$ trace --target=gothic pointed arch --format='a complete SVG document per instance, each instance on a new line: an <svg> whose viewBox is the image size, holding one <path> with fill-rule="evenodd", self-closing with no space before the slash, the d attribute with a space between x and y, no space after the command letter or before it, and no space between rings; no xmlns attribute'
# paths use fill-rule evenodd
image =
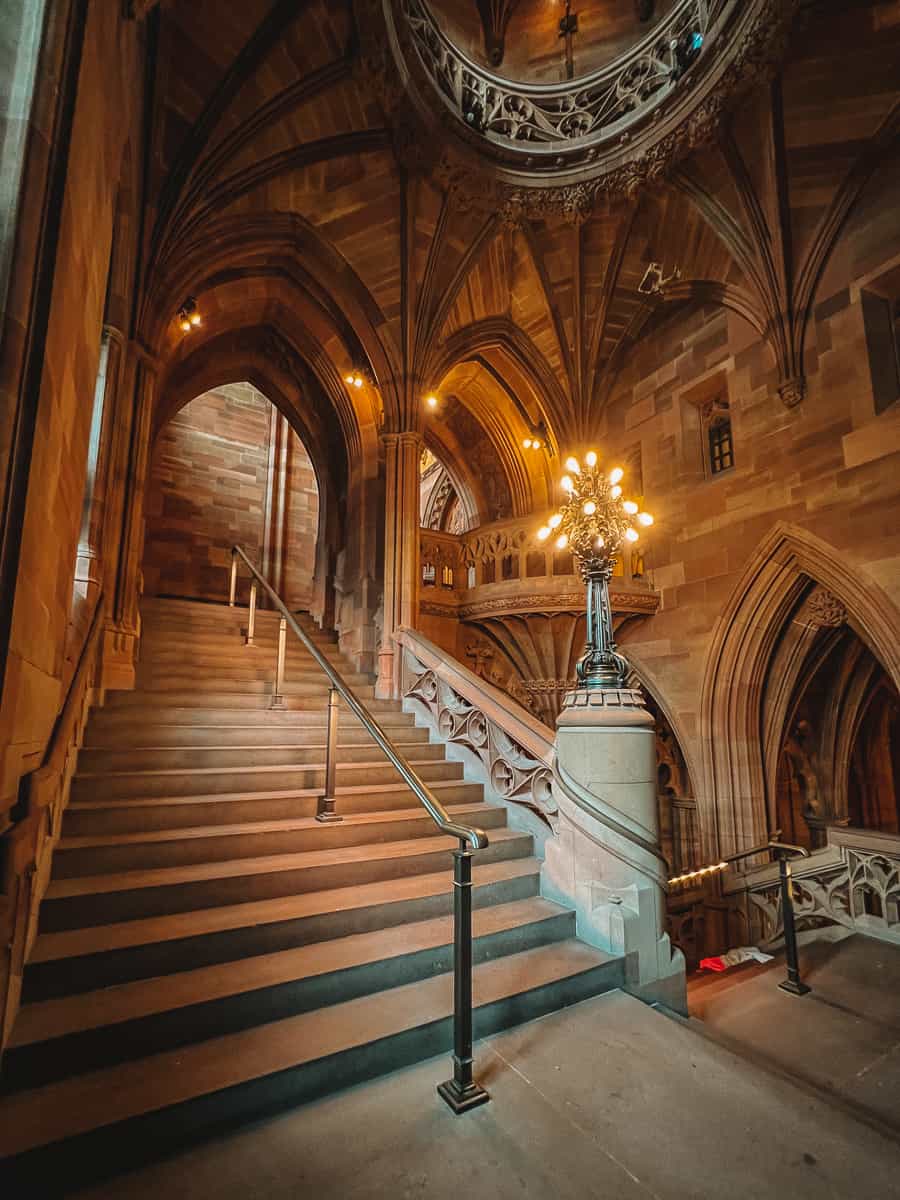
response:
<svg viewBox="0 0 900 1200"><path fill-rule="evenodd" d="M716 626L709 651L701 695L701 741L703 748L703 786L700 798L700 816L705 856L714 857L749 848L766 838L770 830L770 807L764 753L764 707L766 690L775 653L795 612L816 582L826 589L847 611L847 623L881 663L895 687L900 681L900 613L874 581L863 578L854 564L830 544L799 527L779 521L763 539L744 570Z"/></svg>

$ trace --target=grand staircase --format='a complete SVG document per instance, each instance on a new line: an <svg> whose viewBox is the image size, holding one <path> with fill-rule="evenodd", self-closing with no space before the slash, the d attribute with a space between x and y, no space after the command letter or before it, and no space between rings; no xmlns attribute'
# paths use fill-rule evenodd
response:
<svg viewBox="0 0 900 1200"><path fill-rule="evenodd" d="M112 694L91 716L23 989L23 1005L0 1071L0 1157L17 1156L29 1172L53 1142L56 1168L96 1157L131 1162L152 1148L337 1089L450 1048L452 1039L452 848L359 722L341 712L336 796L341 823L319 823L314 816L324 777L327 685L311 656L290 638L283 710L269 708L277 632L275 613L258 612L254 646L244 646L245 610L183 601L146 601L138 685L133 692ZM478 1037L624 984L624 964L575 940L574 914L539 896L540 870L530 836L507 827L506 809L486 803L482 792L397 703L372 699L371 682L342 662L333 638L302 617L304 628L354 688L454 818L486 829L491 845L476 855L474 873L475 1032ZM413 1105L440 1104L432 1094L409 1098Z"/></svg>

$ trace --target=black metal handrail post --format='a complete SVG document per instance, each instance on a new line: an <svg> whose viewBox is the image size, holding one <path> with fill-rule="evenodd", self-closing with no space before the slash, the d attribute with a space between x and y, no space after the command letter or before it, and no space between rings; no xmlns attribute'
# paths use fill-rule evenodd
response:
<svg viewBox="0 0 900 1200"><path fill-rule="evenodd" d="M473 1080L472 955L472 851L462 839L454 855L454 1028L453 1077L438 1086L438 1092L454 1113L458 1115L487 1102L490 1094Z"/></svg>
<svg viewBox="0 0 900 1200"><path fill-rule="evenodd" d="M794 852L808 858L809 852L803 848L773 841L769 844L778 857L786 963L788 978L778 985L780 989L797 996L807 995L812 990L800 977L799 963L793 895L793 885L792 870L789 855Z"/></svg>
<svg viewBox="0 0 900 1200"><path fill-rule="evenodd" d="M337 737L339 714L339 696L336 688L332 686L329 691L326 742L325 784L323 794L319 799L316 819L321 822L338 822L343 819L336 811L335 793L336 789L336 771Z"/></svg>
<svg viewBox="0 0 900 1200"><path fill-rule="evenodd" d="M799 996L808 994L812 989L800 979L795 916L793 901L793 886L790 856L809 857L810 853L805 847L779 841L781 830L777 830L766 843L726 856L719 862L668 879L669 885L678 885L697 878L704 878L724 870L731 864L765 852L775 854L779 865L782 913L785 943L785 953L788 978L777 986L791 994ZM745 901L748 905L748 923L749 919L749 902Z"/></svg>
<svg viewBox="0 0 900 1200"><path fill-rule="evenodd" d="M472 956L472 851L488 847L488 837L482 829L453 821L441 803L420 778L365 705L348 686L339 673L300 626L281 598L260 573L240 547L234 546L232 552L229 603L233 607L236 593L237 559L241 558L280 614L278 663L272 706L282 707L286 630L288 626L325 674L330 683L324 796L319 800L317 818L324 821L341 820L335 811L336 746L339 696L344 700L428 812L441 832L459 839L459 848L454 851L453 907L454 915L454 1074L452 1079L438 1087L439 1094L457 1114L490 1100L489 1094L473 1080Z"/></svg>

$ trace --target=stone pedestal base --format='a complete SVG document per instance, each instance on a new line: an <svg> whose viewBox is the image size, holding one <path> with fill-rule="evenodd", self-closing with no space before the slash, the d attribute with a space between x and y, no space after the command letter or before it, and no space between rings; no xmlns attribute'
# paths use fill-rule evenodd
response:
<svg viewBox="0 0 900 1200"><path fill-rule="evenodd" d="M665 930L666 869L659 852L654 725L638 690L625 688L569 692L557 723L557 757L554 793L559 805L558 837L547 842L543 882L543 894L575 908L578 937L608 952L628 958L628 990L648 1001L665 1003L677 1011L686 1012L685 969L683 955L672 948Z"/></svg>

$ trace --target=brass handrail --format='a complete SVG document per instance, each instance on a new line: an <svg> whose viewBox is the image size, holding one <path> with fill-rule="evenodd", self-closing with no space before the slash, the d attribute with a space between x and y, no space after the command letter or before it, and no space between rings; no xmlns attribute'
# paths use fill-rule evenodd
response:
<svg viewBox="0 0 900 1200"><path fill-rule="evenodd" d="M418 798L442 832L459 839L458 848L453 851L453 912L454 916L453 977L453 1077L438 1086L438 1093L457 1115L489 1101L489 1094L473 1079L472 928L472 852L489 846L485 831L452 821L445 809L395 746L365 705L352 691L338 672L299 625L282 600L239 546L233 546L228 605L235 605L238 556L253 574L247 642L252 645L258 585L262 587L281 615L273 706L284 704L281 692L284 674L286 627L290 627L330 681L326 745L325 787L316 818L322 821L333 821L342 819L336 811L335 782L337 742L337 696L341 695Z"/></svg>
<svg viewBox="0 0 900 1200"><path fill-rule="evenodd" d="M321 652L297 622L282 600L257 569L240 546L233 546L233 565L236 555L240 557L281 614L288 625L327 676L333 688L339 693L375 740L429 813L441 831L471 845L472 849L483 849L489 845L487 834L480 829L453 821L443 806L413 769L403 754L398 750L364 703L353 692L333 665Z"/></svg>

